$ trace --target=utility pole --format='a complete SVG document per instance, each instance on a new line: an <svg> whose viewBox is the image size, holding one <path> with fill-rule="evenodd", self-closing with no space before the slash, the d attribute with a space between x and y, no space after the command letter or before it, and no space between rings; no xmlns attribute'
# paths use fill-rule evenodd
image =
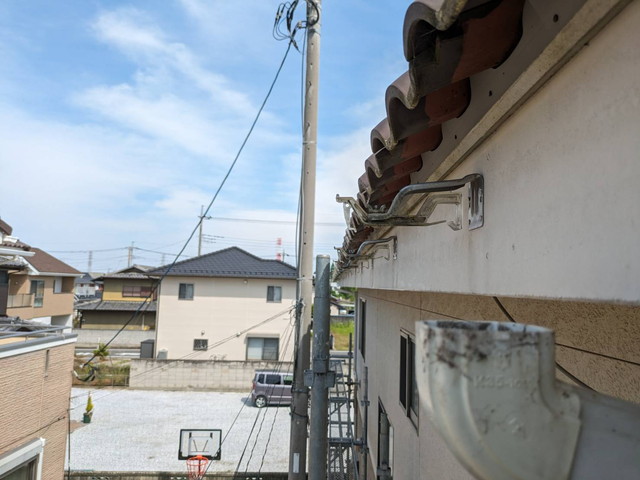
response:
<svg viewBox="0 0 640 480"><path fill-rule="evenodd" d="M305 87L305 102L303 126L303 164L301 184L302 208L302 218L299 242L300 248L300 258L298 266L298 307L296 311L297 341L297 352L294 368L294 378L291 420L289 469L288 480L305 480L307 463L308 390L304 383L304 372L310 367L310 341L311 311L313 295L313 251L315 204L316 160L320 36L321 18L321 0L313 0L313 5L306 1L307 41Z"/></svg>
<svg viewBox="0 0 640 480"><path fill-rule="evenodd" d="M128 267L131 267L133 262L133 258L134 242L132 242L130 247L128 247Z"/></svg>
<svg viewBox="0 0 640 480"><path fill-rule="evenodd" d="M326 255L317 255L316 260L316 274L313 331L313 355L311 383L311 405L309 447L309 480L327 480L327 438L328 416L328 389L335 384L335 372L329 372L330 341L330 257Z"/></svg>
<svg viewBox="0 0 640 480"><path fill-rule="evenodd" d="M201 211L199 217L200 221L199 222L199 226L198 247L198 256L202 255L201 254L202 240L203 231L202 224L204 219L210 219L213 217L209 216L204 216L204 207L205 206L201 205Z"/></svg>
<svg viewBox="0 0 640 480"><path fill-rule="evenodd" d="M88 261L87 272L91 272L92 270L92 263L93 251L89 251L88 254Z"/></svg>

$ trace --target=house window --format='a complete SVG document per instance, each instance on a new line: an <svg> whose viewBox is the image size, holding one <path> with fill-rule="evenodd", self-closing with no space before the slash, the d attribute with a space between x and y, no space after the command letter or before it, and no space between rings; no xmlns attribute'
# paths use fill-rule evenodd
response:
<svg viewBox="0 0 640 480"><path fill-rule="evenodd" d="M122 296L132 298L130 297L137 298L146 298L150 296L153 292L152 286L144 286L124 285L122 291Z"/></svg>
<svg viewBox="0 0 640 480"><path fill-rule="evenodd" d="M41 477L43 448L45 443L44 439L36 439L17 449L4 454L0 456L0 479L5 480L39 480Z"/></svg>
<svg viewBox="0 0 640 480"><path fill-rule="evenodd" d="M45 283L44 280L31 280L30 292L34 297L33 306L38 308L43 306L44 291L44 287Z"/></svg>
<svg viewBox="0 0 640 480"><path fill-rule="evenodd" d="M419 402L417 385L415 375L415 342L412 336L402 331L400 339L400 345L399 394L400 402L406 414L416 424L418 417L418 408Z"/></svg>
<svg viewBox="0 0 640 480"><path fill-rule="evenodd" d="M279 338L270 338L248 337L247 340L247 360L272 360L277 361L279 356Z"/></svg>
<svg viewBox="0 0 640 480"><path fill-rule="evenodd" d="M186 300L193 300L194 294L194 284L180 283L179 286L179 299Z"/></svg>
<svg viewBox="0 0 640 480"><path fill-rule="evenodd" d="M53 293L56 294L62 293L62 278L60 277L54 277L54 280Z"/></svg>
<svg viewBox="0 0 640 480"><path fill-rule="evenodd" d="M208 350L208 339L194 339L193 348L194 351L201 350Z"/></svg>
<svg viewBox="0 0 640 480"><path fill-rule="evenodd" d="M365 351L366 329L366 300L361 299L359 303L359 325L358 344L360 352L363 358L365 358Z"/></svg>
<svg viewBox="0 0 640 480"><path fill-rule="evenodd" d="M376 478L379 480L389 480L393 478L393 428L389 421L387 414L382 403L379 400L378 419L378 456L377 474Z"/></svg>
<svg viewBox="0 0 640 480"><path fill-rule="evenodd" d="M267 302L272 302L281 303L282 299L282 287L280 286L268 286L267 289Z"/></svg>

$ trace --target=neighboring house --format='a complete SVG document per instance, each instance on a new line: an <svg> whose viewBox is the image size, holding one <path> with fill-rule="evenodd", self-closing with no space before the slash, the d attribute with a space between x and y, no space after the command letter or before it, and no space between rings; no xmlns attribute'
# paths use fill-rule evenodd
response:
<svg viewBox="0 0 640 480"><path fill-rule="evenodd" d="M296 268L280 261L261 259L237 247L232 247L176 263L162 281L160 287L156 336L156 356L165 356L171 359L187 358L192 359L256 360L290 360L293 356L292 314L296 293ZM160 276L165 272L167 267L162 267L150 273Z"/></svg>
<svg viewBox="0 0 640 480"><path fill-rule="evenodd" d="M77 300L92 300L101 297L102 291L102 283L96 281L97 278L102 276L102 273L84 272L81 277L75 279L74 292Z"/></svg>
<svg viewBox="0 0 640 480"><path fill-rule="evenodd" d="M156 322L156 295L153 291L155 280L147 274L153 267L138 265L134 265L118 271L97 277L93 281L102 284L102 297L95 299L79 299L75 306L79 319L77 324L80 329L119 329L128 322L126 329L133 330L154 330ZM151 295L151 299L140 310L140 305ZM132 321L132 317L139 308L140 312Z"/></svg>
<svg viewBox="0 0 640 480"><path fill-rule="evenodd" d="M2 394L2 408L0 412L0 479L53 480L63 479L64 473L65 453L69 424L69 408L74 352L75 335L62 333L63 327L53 327L59 330L51 333L51 326L36 325L12 319L2 319L0 323L0 390Z"/></svg>
<svg viewBox="0 0 640 480"><path fill-rule="evenodd" d="M630 402L640 403L640 262L638 209L640 169L640 48L640 1L494 1L420 0L407 8L402 39L408 68L380 97L388 116L371 131L371 156L366 160L357 199L351 201L352 217L338 261L337 282L358 289L356 332L357 436L367 443L359 462L371 478L471 480L474 476L465 468L474 462L461 457L454 444L446 443L427 417L429 405L417 395L416 376L425 374L415 363L417 320L492 320L540 325L555 330L557 378ZM465 436L475 439L478 457L483 455L482 437L503 430L513 443L532 434L517 420L522 410L516 407L495 426L487 423ZM474 381L505 395L522 385L496 373ZM617 473L634 469L633 464L619 465L588 478L621 478ZM488 415L465 403L459 416ZM530 472L512 472L502 478L545 478ZM505 454L497 450L494 457L475 460L499 463ZM609 416L603 420L602 431L616 431ZM589 455L597 457L605 445L594 444ZM452 184L426 183L459 179L457 191ZM458 424L451 422L449 434L455 436ZM443 358L442 369L451 368Z"/></svg>
<svg viewBox="0 0 640 480"><path fill-rule="evenodd" d="M57 326L71 327L72 321L74 294L73 290L75 278L80 276L80 272L44 251L20 242L18 238L11 236L12 230L8 224L0 221L0 300L0 304L4 305L3 297L6 291L6 312L0 311L0 315L4 313L9 316Z"/></svg>

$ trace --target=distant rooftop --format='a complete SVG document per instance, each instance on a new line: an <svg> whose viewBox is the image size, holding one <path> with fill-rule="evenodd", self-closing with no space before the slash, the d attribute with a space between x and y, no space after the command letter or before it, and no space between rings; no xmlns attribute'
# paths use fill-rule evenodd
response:
<svg viewBox="0 0 640 480"><path fill-rule="evenodd" d="M149 279L149 272L155 269L155 267L143 265L137 265L137 264L117 271L115 272L103 274L102 276L95 278L95 280L112 279Z"/></svg>
<svg viewBox="0 0 640 480"><path fill-rule="evenodd" d="M262 278L285 278L293 279L297 278L297 271L295 267L281 261L264 259L258 257L237 247L232 247L176 263L167 276L181 276ZM148 272L153 275L162 275L168 269L169 264Z"/></svg>

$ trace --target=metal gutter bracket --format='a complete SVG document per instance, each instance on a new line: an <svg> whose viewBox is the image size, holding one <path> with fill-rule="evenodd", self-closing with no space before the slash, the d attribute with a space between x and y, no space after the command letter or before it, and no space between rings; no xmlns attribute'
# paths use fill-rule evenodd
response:
<svg viewBox="0 0 640 480"><path fill-rule="evenodd" d="M555 381L554 337L552 330L528 325L492 322L426 321L417 323L417 378L421 405L427 411L430 421L437 428L456 457L479 479L504 480L562 480L570 477L581 425L580 415L581 401L571 386Z"/></svg>
<svg viewBox="0 0 640 480"><path fill-rule="evenodd" d="M429 219L438 204L452 204L457 205L455 219L446 223L454 230L462 229L461 194L447 193L441 192L451 192L469 184L469 229L479 228L483 225L484 213L484 184L482 174L471 174L459 179L431 182L408 185L400 190L386 211L379 211L372 208L365 210L354 198L336 196L336 201L344 204L345 221L350 225L351 213L360 223L371 226L428 226L440 224L446 221L441 221L429 223ZM417 213L413 215L404 212L407 208L407 198L416 195L426 195Z"/></svg>
<svg viewBox="0 0 640 480"><path fill-rule="evenodd" d="M392 251L391 256L386 258L386 261L393 257L393 261L397 259L397 236L392 236L374 240L369 240L362 242L356 252L352 254L344 253L344 256L348 259L348 263L342 268L346 269L354 266L353 262L361 259L366 260L373 259L374 251L367 255L363 254L364 249L371 246L377 246L377 248L382 248L390 250L389 243L392 243ZM369 268L368 263L366 268Z"/></svg>

